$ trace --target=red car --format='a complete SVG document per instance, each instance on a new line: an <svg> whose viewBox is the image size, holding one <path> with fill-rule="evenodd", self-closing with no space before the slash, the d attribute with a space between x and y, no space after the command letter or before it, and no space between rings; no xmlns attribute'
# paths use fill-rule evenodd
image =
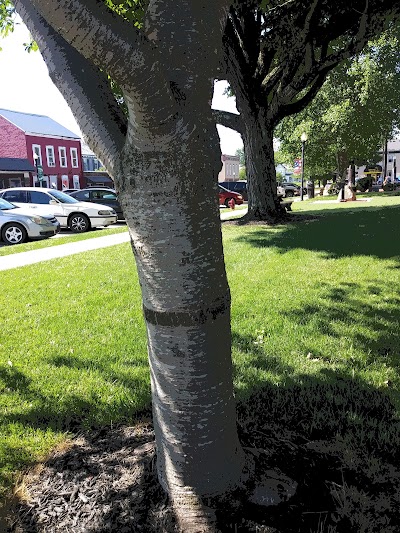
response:
<svg viewBox="0 0 400 533"><path fill-rule="evenodd" d="M219 205L221 206L223 205L230 208L229 203L232 199L235 203L235 204L239 205L243 204L243 197L242 195L232 191L230 191L226 189L220 185L218 185L219 189Z"/></svg>

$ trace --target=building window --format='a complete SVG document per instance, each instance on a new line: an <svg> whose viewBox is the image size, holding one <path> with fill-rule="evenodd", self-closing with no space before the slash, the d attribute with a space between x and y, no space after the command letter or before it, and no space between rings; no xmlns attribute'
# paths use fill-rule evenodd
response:
<svg viewBox="0 0 400 533"><path fill-rule="evenodd" d="M77 148L71 148L70 151L71 161L72 167L76 168L79 166L78 163L78 152Z"/></svg>
<svg viewBox="0 0 400 533"><path fill-rule="evenodd" d="M35 154L36 154L38 158L37 160L37 164L41 166L43 166L42 165L41 146L39 145L34 144L33 146L32 144L33 158L36 165L36 161Z"/></svg>
<svg viewBox="0 0 400 533"><path fill-rule="evenodd" d="M55 167L55 156L54 147L52 146L46 146L46 151L47 165L50 167Z"/></svg>
<svg viewBox="0 0 400 533"><path fill-rule="evenodd" d="M60 166L63 167L67 167L67 161L66 152L66 148L64 147L58 147Z"/></svg>

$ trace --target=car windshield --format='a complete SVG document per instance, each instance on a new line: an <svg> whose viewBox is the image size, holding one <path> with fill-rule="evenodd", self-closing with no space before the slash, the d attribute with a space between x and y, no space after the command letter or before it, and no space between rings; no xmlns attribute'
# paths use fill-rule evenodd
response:
<svg viewBox="0 0 400 533"><path fill-rule="evenodd" d="M0 199L0 209L2 210L6 210L18 208L15 205L1 198Z"/></svg>
<svg viewBox="0 0 400 533"><path fill-rule="evenodd" d="M49 193L60 202L70 204L74 203L78 203L78 200L77 200L69 195L57 190L53 190Z"/></svg>

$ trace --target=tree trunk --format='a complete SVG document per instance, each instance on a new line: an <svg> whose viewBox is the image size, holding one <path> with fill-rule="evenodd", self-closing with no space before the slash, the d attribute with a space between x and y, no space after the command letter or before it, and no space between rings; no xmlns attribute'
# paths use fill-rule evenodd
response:
<svg viewBox="0 0 400 533"><path fill-rule="evenodd" d="M337 168L339 177L339 181L343 181L346 179L347 175L347 171L349 164L349 159L348 155L346 151L338 151L336 155L337 164Z"/></svg>
<svg viewBox="0 0 400 533"><path fill-rule="evenodd" d="M230 331L230 294L224 265L216 183L220 162L215 126L206 128L203 123L204 139L188 139L177 135L167 151L151 151L138 155L133 148L126 146L117 187L131 236L142 291L144 312L147 329L159 481L174 500L186 501L196 514L196 502L200 497L224 494L239 485L245 459L237 435L232 373Z"/></svg>
<svg viewBox="0 0 400 533"><path fill-rule="evenodd" d="M248 213L244 220L246 222L254 220L265 221L271 223L276 223L285 219L286 215L285 211L280 204L277 194L276 174L274 157L273 140L273 128L268 126L267 119L248 112L243 118L245 125L243 135L248 191Z"/></svg>

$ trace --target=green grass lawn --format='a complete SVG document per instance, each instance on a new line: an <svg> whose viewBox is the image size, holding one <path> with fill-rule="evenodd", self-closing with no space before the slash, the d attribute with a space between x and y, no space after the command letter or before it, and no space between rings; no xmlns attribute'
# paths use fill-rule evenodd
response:
<svg viewBox="0 0 400 533"><path fill-rule="evenodd" d="M273 227L224 225L223 230L227 270L232 293L232 329L235 389L238 400L244 402L263 387L269 390L268 405L263 405L275 430L301 432L309 438L319 435L350 450L372 450L375 458L399 464L398 447L400 440L400 356L400 240L398 236L400 196L374 198L369 202L344 203L298 202L292 205L295 212L315 215L319 219ZM0 317L2 326L0 336L0 482L3 495L15 481L17 473L46 455L56 443L86 428L133 421L136 413L150 408L150 391L145 334L137 276L129 243L0 273L3 295ZM375 463L367 464L372 477L378 468ZM349 451L348 460L356 461Z"/></svg>

